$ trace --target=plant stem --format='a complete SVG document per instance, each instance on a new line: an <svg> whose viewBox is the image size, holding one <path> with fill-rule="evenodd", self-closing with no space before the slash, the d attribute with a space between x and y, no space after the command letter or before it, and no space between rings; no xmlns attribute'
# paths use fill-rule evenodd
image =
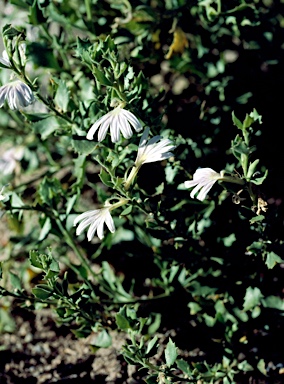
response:
<svg viewBox="0 0 284 384"><path fill-rule="evenodd" d="M72 249L78 258L82 263L82 264L91 274L94 278L97 278L97 276L95 272L94 272L89 264L76 245L72 237L68 231L64 228L61 222L59 215L57 211L53 210L53 214L59 229L64 237L66 242Z"/></svg>

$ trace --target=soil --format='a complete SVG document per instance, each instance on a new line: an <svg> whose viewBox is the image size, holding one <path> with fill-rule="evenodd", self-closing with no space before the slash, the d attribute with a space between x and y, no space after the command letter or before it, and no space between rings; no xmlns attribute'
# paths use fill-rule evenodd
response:
<svg viewBox="0 0 284 384"><path fill-rule="evenodd" d="M121 346L125 343L125 335L117 332L111 335L113 340L113 345L106 349L100 349L94 353L90 348L91 338L77 339L66 326L59 326L55 323L52 311L43 309L36 314L17 309L13 316L16 323L16 330L11 333L4 333L0 335L0 384L20 384L24 383L35 384L62 383L66 384L77 383L83 384L88 383L101 383L118 384L123 383L132 384L144 382L137 371L135 366L129 366L124 360L120 353Z"/></svg>

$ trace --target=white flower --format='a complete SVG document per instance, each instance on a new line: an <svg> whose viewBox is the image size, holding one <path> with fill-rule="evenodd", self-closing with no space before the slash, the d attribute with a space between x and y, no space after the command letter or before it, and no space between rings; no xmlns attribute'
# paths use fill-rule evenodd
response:
<svg viewBox="0 0 284 384"><path fill-rule="evenodd" d="M93 124L88 132L87 137L88 140L92 140L97 130L99 129L98 134L98 141L101 142L106 136L107 132L110 126L111 140L114 144L120 140L120 131L125 138L128 139L133 136L133 132L131 126L138 132L143 128L141 124L134 114L124 109L120 105L114 109L103 116Z"/></svg>
<svg viewBox="0 0 284 384"><path fill-rule="evenodd" d="M191 181L186 181L184 184L186 188L196 187L190 193L191 198L194 198L196 193L200 191L197 196L196 198L201 201L203 201L206 197L208 193L216 181L222 178L221 174L217 173L213 169L209 168L199 168L201 169L197 169L193 176L193 180Z"/></svg>
<svg viewBox="0 0 284 384"><path fill-rule="evenodd" d="M0 192L0 201L2 201L7 197L3 194L2 194L6 186L5 184L1 189Z"/></svg>
<svg viewBox="0 0 284 384"><path fill-rule="evenodd" d="M18 46L18 50L20 59L20 63L18 61L18 56L15 54L14 53L13 61L17 63L18 64L21 64L23 67L25 64L27 59L26 56L26 44L23 42L21 42ZM0 57L0 62L4 65L9 68L12 66L8 55L6 50L5 49L2 53L2 57Z"/></svg>
<svg viewBox="0 0 284 384"><path fill-rule="evenodd" d="M12 174L17 165L17 161L21 160L24 154L24 148L22 147L18 147L16 148L11 148L5 151L0 159L0 172L4 175Z"/></svg>
<svg viewBox="0 0 284 384"><path fill-rule="evenodd" d="M2 57L0 57L0 62L7 67L11 67L11 64L7 53L5 49L2 53Z"/></svg>
<svg viewBox="0 0 284 384"><path fill-rule="evenodd" d="M137 175L139 170L143 164L148 163L165 160L174 155L170 150L176 149L172 141L168 139L165 139L161 136L155 136L147 141L150 129L146 128L141 137L135 162L135 166L133 167L124 184L124 188L127 192Z"/></svg>
<svg viewBox="0 0 284 384"><path fill-rule="evenodd" d="M101 240L104 236L104 224L106 224L111 233L115 233L115 226L112 217L110 213L110 209L111 205L100 209L87 211L79 215L74 221L74 227L81 221L79 225L76 230L76 234L79 235L89 226L87 234L88 241L91 241L94 236L95 232L97 232L97 235Z"/></svg>
<svg viewBox="0 0 284 384"><path fill-rule="evenodd" d="M2 201L6 199L8 197L4 194L3 193L4 189L10 184L7 184L3 186L0 191L0 201ZM0 212L0 219L1 217L1 210Z"/></svg>
<svg viewBox="0 0 284 384"><path fill-rule="evenodd" d="M174 155L170 151L176 148L175 147L170 139L165 139L161 136L155 136L147 142L148 137L150 128L146 128L140 140L136 159L135 164L136 167L141 167L143 164L152 162L161 161L167 159Z"/></svg>
<svg viewBox="0 0 284 384"><path fill-rule="evenodd" d="M14 81L0 87L0 107L4 106L5 99L12 110L19 109L26 107L31 104L34 100L34 96L29 86L23 82L19 80Z"/></svg>

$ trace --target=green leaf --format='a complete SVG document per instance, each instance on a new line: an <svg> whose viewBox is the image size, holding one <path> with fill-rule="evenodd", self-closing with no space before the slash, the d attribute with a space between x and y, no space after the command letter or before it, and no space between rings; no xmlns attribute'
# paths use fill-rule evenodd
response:
<svg viewBox="0 0 284 384"><path fill-rule="evenodd" d="M50 113L35 113L33 114L29 113L25 113L24 111L20 112L31 122L37 122L39 121L47 118L50 117Z"/></svg>
<svg viewBox="0 0 284 384"><path fill-rule="evenodd" d="M148 334L151 335L155 334L155 333L159 328L161 324L161 321L162 317L160 313L156 313L155 315L154 313L155 318L153 322L149 325L148 330Z"/></svg>
<svg viewBox="0 0 284 384"><path fill-rule="evenodd" d="M101 71L96 67L94 66L92 70L97 80L103 85L107 86L111 86L114 84L109 80L107 78L102 71Z"/></svg>
<svg viewBox="0 0 284 384"><path fill-rule="evenodd" d="M97 144L92 141L88 140L85 140L85 138L80 138L82 139L73 139L71 140L71 144L73 148L75 151L76 152L82 155L88 155L90 154L96 149L97 145Z"/></svg>
<svg viewBox="0 0 284 384"><path fill-rule="evenodd" d="M55 96L54 101L61 111L65 113L67 110L70 97L70 92L64 81L60 80L59 79L59 83Z"/></svg>
<svg viewBox="0 0 284 384"><path fill-rule="evenodd" d="M259 360L259 361L257 365L257 367L262 374L266 376L267 376L267 372L265 368L265 363L263 359Z"/></svg>
<svg viewBox="0 0 284 384"><path fill-rule="evenodd" d="M174 364L177 357L177 349L174 342L170 338L165 350L165 354L166 364L169 368Z"/></svg>
<svg viewBox="0 0 284 384"><path fill-rule="evenodd" d="M30 8L30 14L28 15L29 23L33 25L40 25L45 23L46 22L46 18L43 14L42 9L39 7L38 2L39 1L35 0L34 1L31 7Z"/></svg>
<svg viewBox="0 0 284 384"><path fill-rule="evenodd" d="M46 238L50 231L52 227L50 218L48 216L45 220L44 224L41 230L39 237L39 241L41 241Z"/></svg>
<svg viewBox="0 0 284 384"><path fill-rule="evenodd" d="M42 204L52 205L53 200L59 200L59 197L62 196L63 192L62 187L58 179L46 177L44 177L38 188L38 193Z"/></svg>
<svg viewBox="0 0 284 384"><path fill-rule="evenodd" d="M267 297L266 298L261 300L262 303L264 307L269 308L277 309L281 311L284 311L284 303L283 299L277 296L272 295Z"/></svg>
<svg viewBox="0 0 284 384"><path fill-rule="evenodd" d="M244 299L243 310L246 311L252 309L260 304L260 301L263 296L259 288L255 287L256 288L248 287L246 291L245 297Z"/></svg>
<svg viewBox="0 0 284 384"><path fill-rule="evenodd" d="M269 269L272 269L277 263L281 263L284 262L279 256L272 251L267 254L265 263Z"/></svg>
<svg viewBox="0 0 284 384"><path fill-rule="evenodd" d="M17 192L12 192L11 197L11 203L12 207L18 208L22 208L20 207L24 206L24 204L22 200L16 193Z"/></svg>
<svg viewBox="0 0 284 384"><path fill-rule="evenodd" d="M45 279L49 279L59 275L60 270L59 265L57 261L51 257L49 259L49 264L47 272L45 276Z"/></svg>
<svg viewBox="0 0 284 384"><path fill-rule="evenodd" d="M267 169L262 177L251 180L251 182L255 184L256 185L261 185L266 178L268 174L268 170Z"/></svg>
<svg viewBox="0 0 284 384"><path fill-rule="evenodd" d="M190 309L190 313L191 315L195 315L197 313L202 309L198 303L194 302L190 302L189 304L188 302L188 306Z"/></svg>
<svg viewBox="0 0 284 384"><path fill-rule="evenodd" d="M247 114L246 113L245 121L244 119L243 125L243 129L245 129L249 128L254 121L254 118L253 118Z"/></svg>
<svg viewBox="0 0 284 384"><path fill-rule="evenodd" d="M51 296L52 294L53 293L45 289L37 287L36 287L32 289L32 292L36 298L38 298L44 300Z"/></svg>
<svg viewBox="0 0 284 384"><path fill-rule="evenodd" d="M158 337L156 336L148 343L147 348L145 353L147 356L154 347L158 347L157 343L158 341Z"/></svg>
<svg viewBox="0 0 284 384"><path fill-rule="evenodd" d="M102 167L99 175L99 176L101 180L103 183L104 184L109 187L113 187L113 182L111 180L111 175L103 168Z"/></svg>
<svg viewBox="0 0 284 384"><path fill-rule="evenodd" d="M120 214L120 216L125 216L131 213L133 208L132 204L131 206L130 204L128 207L123 210Z"/></svg>
<svg viewBox="0 0 284 384"><path fill-rule="evenodd" d="M17 36L22 34L23 32L20 30L13 27L12 26L11 24L6 24L2 29L2 36L7 38L12 39Z"/></svg>
<svg viewBox="0 0 284 384"><path fill-rule="evenodd" d="M73 159L74 163L74 169L73 171L74 175L77 179L73 185L72 184L72 188L81 188L83 185L85 176L86 162L86 155L82 155L84 154L77 156L77 159Z"/></svg>
<svg viewBox="0 0 284 384"><path fill-rule="evenodd" d="M11 284L15 289L20 290L22 289L22 286L20 278L12 272L9 272Z"/></svg>
<svg viewBox="0 0 284 384"><path fill-rule="evenodd" d="M95 340L93 345L96 347L103 348L107 348L111 346L112 344L112 339L111 337L106 330L102 330L97 336Z"/></svg>
<svg viewBox="0 0 284 384"><path fill-rule="evenodd" d="M186 361L182 359L178 359L176 362L178 368L187 375L190 376L192 373L189 365Z"/></svg>
<svg viewBox="0 0 284 384"><path fill-rule="evenodd" d="M265 216L263 215L260 215L256 216L251 219L250 218L250 223L253 224L254 222L258 222L264 220L265 218Z"/></svg>
<svg viewBox="0 0 284 384"><path fill-rule="evenodd" d="M251 4L241 3L242 4L238 5L235 7L225 12L225 14L235 13L236 12L245 10L247 8L255 9L255 6Z"/></svg>
<svg viewBox="0 0 284 384"><path fill-rule="evenodd" d="M259 124L262 124L262 116L258 114L259 113L255 110L257 109L253 109L253 111L248 115L252 118L253 118L254 121L257 121L258 119Z"/></svg>
<svg viewBox="0 0 284 384"><path fill-rule="evenodd" d="M247 179L249 180L255 172L257 164L259 163L259 159L256 160L252 163L250 163L247 174Z"/></svg>
<svg viewBox="0 0 284 384"><path fill-rule="evenodd" d="M234 125L235 125L240 129L242 130L243 129L243 125L241 121L235 116L234 112L232 112L232 118Z"/></svg>
<svg viewBox="0 0 284 384"><path fill-rule="evenodd" d="M40 260L39 256L39 252L36 250L31 250L29 253L29 257L31 265L37 268L43 269L43 265L42 260Z"/></svg>
<svg viewBox="0 0 284 384"><path fill-rule="evenodd" d="M119 313L117 313L116 316L116 323L118 327L122 330L126 330L130 328L130 324L128 320L124 316Z"/></svg>
<svg viewBox="0 0 284 384"><path fill-rule="evenodd" d="M62 124L62 120L54 116L49 116L48 118L41 120L37 122L32 125L33 128L35 133L40 135L42 140L46 140L51 134L57 130L61 129Z"/></svg>
<svg viewBox="0 0 284 384"><path fill-rule="evenodd" d="M76 194L71 197L67 199L66 210L66 216L68 216L75 204L77 200L77 196L78 197Z"/></svg>

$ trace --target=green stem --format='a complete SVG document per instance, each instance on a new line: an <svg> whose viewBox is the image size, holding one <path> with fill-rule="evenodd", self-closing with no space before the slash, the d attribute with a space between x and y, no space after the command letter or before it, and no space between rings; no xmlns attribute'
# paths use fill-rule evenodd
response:
<svg viewBox="0 0 284 384"><path fill-rule="evenodd" d="M61 222L59 215L57 211L53 210L54 217L59 228L61 232L64 237L67 244L71 247L75 254L82 263L82 264L91 274L94 278L97 278L97 276L95 272L94 272L89 264L81 252L77 247L72 237L68 231L64 228Z"/></svg>
<svg viewBox="0 0 284 384"><path fill-rule="evenodd" d="M131 300L120 302L122 301L118 302L111 300L101 300L101 303L108 304L119 305L123 304L124 305L140 303L144 303L151 302L157 300L163 299L171 296L170 295L169 293L165 293L153 297L151 298L135 298Z"/></svg>
<svg viewBox="0 0 284 384"><path fill-rule="evenodd" d="M139 171L141 166L138 166L134 165L124 184L124 188L127 192L134 181Z"/></svg>
<svg viewBox="0 0 284 384"><path fill-rule="evenodd" d="M69 123L72 124L74 123L72 119L58 111L57 109L42 96L41 96L32 84L29 84L34 92L35 92L37 97L51 110L59 117L63 119Z"/></svg>
<svg viewBox="0 0 284 384"><path fill-rule="evenodd" d="M121 88L118 82L117 82L113 84L113 88L114 88L119 98L124 101L127 102L127 99L123 92L122 92L120 88Z"/></svg>
<svg viewBox="0 0 284 384"><path fill-rule="evenodd" d="M241 185L245 185L246 181L243 179L237 178L239 177L227 176L223 176L223 177L218 179L219 181L223 181L227 182Z"/></svg>
<svg viewBox="0 0 284 384"><path fill-rule="evenodd" d="M85 4L86 10L87 20L90 21L92 20L92 17L91 4L90 0L85 0Z"/></svg>

